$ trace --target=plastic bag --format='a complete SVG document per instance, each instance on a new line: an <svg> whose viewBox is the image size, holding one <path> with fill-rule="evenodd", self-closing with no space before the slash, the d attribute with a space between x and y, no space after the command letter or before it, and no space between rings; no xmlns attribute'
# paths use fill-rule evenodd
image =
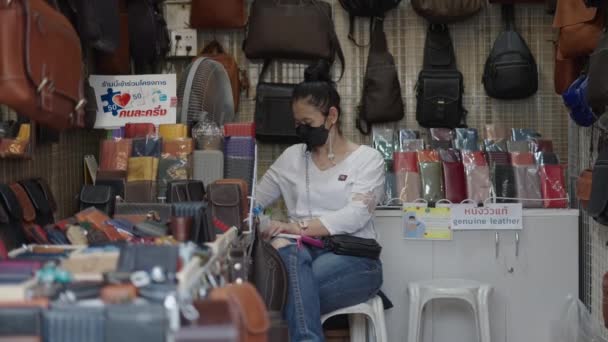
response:
<svg viewBox="0 0 608 342"><path fill-rule="evenodd" d="M431 140L430 144L432 148L442 148L446 149L452 147L453 133L451 129L443 128L430 128Z"/></svg>
<svg viewBox="0 0 608 342"><path fill-rule="evenodd" d="M168 154L163 154L158 165L158 193L164 196L169 182L175 180L185 180L189 179L189 171L190 167L187 155L179 156L175 156Z"/></svg>
<svg viewBox="0 0 608 342"><path fill-rule="evenodd" d="M512 140L515 141L525 141L530 140L537 139L541 137L540 133L539 133L533 129L519 128L513 128L512 131Z"/></svg>
<svg viewBox="0 0 608 342"><path fill-rule="evenodd" d="M422 195L423 199L430 203L434 203L444 198L444 186L442 168L442 164L439 162L420 162L419 165L422 188Z"/></svg>
<svg viewBox="0 0 608 342"><path fill-rule="evenodd" d="M461 156L459 151L455 149L442 149L437 152L439 152L440 160L443 162L461 162L462 160Z"/></svg>
<svg viewBox="0 0 608 342"><path fill-rule="evenodd" d="M424 140L420 139L406 139L401 141L400 146L400 151L403 152L415 152L419 151L424 150Z"/></svg>
<svg viewBox="0 0 608 342"><path fill-rule="evenodd" d="M396 189L396 193L401 201L406 202L412 202L421 197L421 181L418 166L417 152L395 152L393 159L393 170L395 174Z"/></svg>
<svg viewBox="0 0 608 342"><path fill-rule="evenodd" d="M507 152L508 150L507 140L490 140L486 139L484 142L486 152Z"/></svg>
<svg viewBox="0 0 608 342"><path fill-rule="evenodd" d="M199 150L217 150L221 151L223 148L223 132L217 124L213 121L208 118L208 115L204 115L203 119L195 125L192 129L192 136L196 143L196 148Z"/></svg>
<svg viewBox="0 0 608 342"><path fill-rule="evenodd" d="M532 142L530 141L507 141L508 152L521 153L533 152L532 146Z"/></svg>
<svg viewBox="0 0 608 342"><path fill-rule="evenodd" d="M559 320L555 321L552 328L553 334L552 340L556 342L608 342L608 341L601 336L601 328L599 323L592 317L590 313L581 301L569 295L560 314Z"/></svg>
<svg viewBox="0 0 608 342"><path fill-rule="evenodd" d="M483 152L476 151L478 152L464 152L462 154L465 171L467 186L467 198L477 203L484 203L490 196L492 184L491 184L489 167L484 156Z"/></svg>
<svg viewBox="0 0 608 342"><path fill-rule="evenodd" d="M464 151L479 151L478 136L478 131L473 128L456 128L455 131L454 148Z"/></svg>
<svg viewBox="0 0 608 342"><path fill-rule="evenodd" d="M508 129L504 126L501 124L487 124L485 127L485 138L489 140L505 140L509 138Z"/></svg>
<svg viewBox="0 0 608 342"><path fill-rule="evenodd" d="M385 160L391 160L395 151L395 147L394 130L389 128L372 127L373 141L374 148L380 152L383 156Z"/></svg>
<svg viewBox="0 0 608 342"><path fill-rule="evenodd" d="M541 165L539 171L541 183L541 189L543 197L543 204L545 208L568 208L567 193L565 183L564 174L562 165L550 164L545 165Z"/></svg>

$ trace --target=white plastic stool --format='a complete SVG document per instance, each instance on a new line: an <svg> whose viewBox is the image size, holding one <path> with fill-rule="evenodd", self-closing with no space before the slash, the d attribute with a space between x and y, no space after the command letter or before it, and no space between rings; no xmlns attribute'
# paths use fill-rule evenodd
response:
<svg viewBox="0 0 608 342"><path fill-rule="evenodd" d="M348 315L349 319L350 335L351 342L365 342L367 339L367 332L366 315L373 329L373 335L375 342L387 342L387 336L384 313L384 308L382 300L379 296L375 296L375 297L366 302L349 307L340 309L329 313L321 317L321 324L331 317L339 315Z"/></svg>
<svg viewBox="0 0 608 342"><path fill-rule="evenodd" d="M409 312L408 342L419 342L421 335L421 319L425 305L432 300L437 299L457 299L465 301L472 307L478 331L479 342L490 342L489 303L488 305L489 296L492 290L490 285L481 283L474 281L455 279L437 279L423 282L414 282L409 284L408 291L410 301Z"/></svg>

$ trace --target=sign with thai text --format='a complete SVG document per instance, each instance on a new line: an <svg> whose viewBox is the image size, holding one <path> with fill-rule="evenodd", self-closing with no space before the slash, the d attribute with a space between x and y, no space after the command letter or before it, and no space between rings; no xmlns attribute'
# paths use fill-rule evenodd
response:
<svg viewBox="0 0 608 342"><path fill-rule="evenodd" d="M469 205L453 205L451 208L451 225L453 230L519 230L523 229L523 212L521 203L513 203L503 204L494 203L487 204L483 207L473 207Z"/></svg>
<svg viewBox="0 0 608 342"><path fill-rule="evenodd" d="M177 105L176 88L176 74L159 74L155 75L102 76L98 75L91 75L89 79L90 85L94 90L97 103L97 111L95 128L102 128L111 129L121 127L128 123L152 123L156 125L176 123L176 109Z"/></svg>

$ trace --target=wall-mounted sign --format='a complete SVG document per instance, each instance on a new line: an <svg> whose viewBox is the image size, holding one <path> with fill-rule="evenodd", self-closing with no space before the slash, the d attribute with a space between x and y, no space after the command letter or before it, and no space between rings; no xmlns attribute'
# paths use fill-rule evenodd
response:
<svg viewBox="0 0 608 342"><path fill-rule="evenodd" d="M450 225L450 213L451 209L446 207L438 208L429 208L425 205L408 206L404 206L402 215L403 225L403 233L405 239L424 240L452 240L452 231Z"/></svg>
<svg viewBox="0 0 608 342"><path fill-rule="evenodd" d="M473 207L465 205L455 205L451 207L451 225L454 230L519 230L523 229L523 212L521 203L516 203L502 204L494 203L492 204L487 204L483 207Z"/></svg>
<svg viewBox="0 0 608 342"><path fill-rule="evenodd" d="M154 123L155 125L176 123L176 109L177 105L176 88L176 74L159 74L155 75L102 76L98 75L91 75L89 81L94 90L97 103L97 112L95 128L104 128L109 129L121 127L128 123Z"/></svg>

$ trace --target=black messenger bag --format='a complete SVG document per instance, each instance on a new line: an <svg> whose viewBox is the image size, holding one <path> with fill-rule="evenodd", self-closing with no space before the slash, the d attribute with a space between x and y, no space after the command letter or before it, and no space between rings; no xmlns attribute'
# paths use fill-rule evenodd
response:
<svg viewBox="0 0 608 342"><path fill-rule="evenodd" d="M538 88L538 77L537 66L534 57L525 41L518 32L514 29L514 9L513 5L502 5L502 9L503 17L506 23L506 30L501 33L496 40L484 68L483 81L484 87L488 96L499 99L523 99L535 94Z"/></svg>
<svg viewBox="0 0 608 342"><path fill-rule="evenodd" d="M590 200L588 204L587 211L590 216L594 218L595 221L603 225L608 225L608 193L605 188L608 188L608 148L604 148L599 154L594 165L593 170L592 182L593 186L591 192Z"/></svg>
<svg viewBox="0 0 608 342"><path fill-rule="evenodd" d="M417 99L416 118L420 126L428 128L432 127L443 128L453 128L465 126L466 111L463 107L462 98L464 89L462 73L456 68L454 49L447 25L430 24L428 29L425 44L423 69L419 74L416 86L416 95Z"/></svg>

